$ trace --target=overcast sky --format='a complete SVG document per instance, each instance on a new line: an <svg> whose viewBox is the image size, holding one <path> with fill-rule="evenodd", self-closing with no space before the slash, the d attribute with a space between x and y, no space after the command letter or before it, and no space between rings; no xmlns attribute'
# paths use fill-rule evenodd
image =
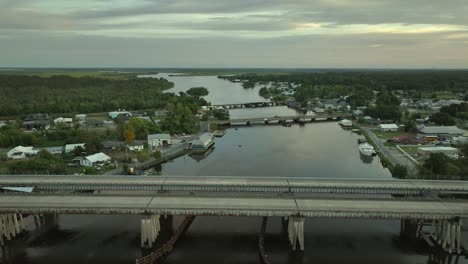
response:
<svg viewBox="0 0 468 264"><path fill-rule="evenodd" d="M0 67L253 67L288 68L468 68L468 0L225 0L78 0L74 1L58 0L0 0Z"/></svg>

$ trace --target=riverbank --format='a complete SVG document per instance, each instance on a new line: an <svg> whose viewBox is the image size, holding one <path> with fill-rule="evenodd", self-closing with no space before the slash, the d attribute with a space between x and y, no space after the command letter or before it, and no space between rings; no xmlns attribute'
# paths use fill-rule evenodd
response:
<svg viewBox="0 0 468 264"><path fill-rule="evenodd" d="M395 166L400 165L406 168L408 172L408 175L413 176L417 175L417 164L406 155L400 151L396 147L394 148L385 146L384 142L373 133L370 128L366 127L360 127L360 129L363 134L374 147L376 148L377 152L380 156L390 168Z"/></svg>

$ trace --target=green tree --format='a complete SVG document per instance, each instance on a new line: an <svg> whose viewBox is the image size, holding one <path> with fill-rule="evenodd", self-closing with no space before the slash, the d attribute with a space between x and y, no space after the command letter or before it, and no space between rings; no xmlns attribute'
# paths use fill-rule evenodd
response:
<svg viewBox="0 0 468 264"><path fill-rule="evenodd" d="M447 174L448 168L449 159L445 154L439 153L431 153L429 157L424 163L422 166L425 170L422 171L424 172L428 172L432 174L440 175L444 175Z"/></svg>
<svg viewBox="0 0 468 264"><path fill-rule="evenodd" d="M408 173L407 169L406 167L399 164L397 164L389 170L391 171L393 177L401 179L405 179L407 177Z"/></svg>
<svg viewBox="0 0 468 264"><path fill-rule="evenodd" d="M455 121L451 118L449 114L445 112L441 112L431 115L430 120L430 121L438 125L447 126L455 125Z"/></svg>
<svg viewBox="0 0 468 264"><path fill-rule="evenodd" d="M190 96L194 96L198 97L207 96L209 93L208 89L204 87L193 87L186 91L186 93L190 95Z"/></svg>

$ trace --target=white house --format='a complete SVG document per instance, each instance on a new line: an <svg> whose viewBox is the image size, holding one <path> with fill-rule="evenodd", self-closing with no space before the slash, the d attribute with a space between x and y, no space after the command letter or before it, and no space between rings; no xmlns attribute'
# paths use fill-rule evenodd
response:
<svg viewBox="0 0 468 264"><path fill-rule="evenodd" d="M387 132L389 131L394 132L399 130L399 126L396 124L380 124L379 127L380 131Z"/></svg>
<svg viewBox="0 0 468 264"><path fill-rule="evenodd" d="M34 156L39 152L36 150L34 150L32 146L25 147L21 146L18 146L14 148L7 152L7 158L10 159L24 159L28 157Z"/></svg>
<svg viewBox="0 0 468 264"><path fill-rule="evenodd" d="M151 134L147 136L148 143L148 147L151 149L157 148L158 147L172 144L171 141L171 136L168 134Z"/></svg>
<svg viewBox="0 0 468 264"><path fill-rule="evenodd" d="M110 157L105 154L101 152L86 157L80 161L80 164L83 166L90 167L102 164L110 163L111 161L111 157Z"/></svg>
<svg viewBox="0 0 468 264"><path fill-rule="evenodd" d="M82 147L84 150L85 146L85 143L79 143L77 144L69 144L65 145L65 150L64 152L66 153L70 153L74 151L77 147Z"/></svg>
<svg viewBox="0 0 468 264"><path fill-rule="evenodd" d="M54 123L55 125L64 124L69 125L73 123L73 119L71 118L66 118L61 117L54 119Z"/></svg>
<svg viewBox="0 0 468 264"><path fill-rule="evenodd" d="M129 145L127 145L128 150L133 151L142 151L144 148L144 144L143 142L135 141Z"/></svg>
<svg viewBox="0 0 468 264"><path fill-rule="evenodd" d="M109 117L113 119L117 118L117 117L122 115L123 116L131 117L133 116L132 113L131 113L127 111L113 111L108 113Z"/></svg>
<svg viewBox="0 0 468 264"><path fill-rule="evenodd" d="M207 133L202 134L198 139L194 139L191 143L191 149L195 151L202 151L206 150L211 147L214 143L213 136L213 134L207 132Z"/></svg>

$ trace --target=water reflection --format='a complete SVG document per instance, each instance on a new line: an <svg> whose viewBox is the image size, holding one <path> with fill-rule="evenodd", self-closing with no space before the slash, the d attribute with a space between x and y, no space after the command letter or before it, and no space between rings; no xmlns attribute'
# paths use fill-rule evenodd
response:
<svg viewBox="0 0 468 264"><path fill-rule="evenodd" d="M208 157L214 151L215 147L211 147L211 148L204 152L200 153L193 153L189 154L190 157L198 162L199 162L204 159Z"/></svg>
<svg viewBox="0 0 468 264"><path fill-rule="evenodd" d="M163 175L190 175L223 176L241 175L248 176L290 177L357 178L391 178L390 172L380 164L378 159L373 159L368 163L363 163L359 153L357 141L358 135L350 131L341 129L337 122L318 122L302 126L294 125L290 127L274 126L260 126L235 129L228 129L226 134L221 138L216 138L215 148L212 153L200 160L195 160L182 157L161 165Z"/></svg>
<svg viewBox="0 0 468 264"><path fill-rule="evenodd" d="M368 156L364 155L359 151L360 158L362 162L368 164L372 163L373 159L373 156Z"/></svg>

